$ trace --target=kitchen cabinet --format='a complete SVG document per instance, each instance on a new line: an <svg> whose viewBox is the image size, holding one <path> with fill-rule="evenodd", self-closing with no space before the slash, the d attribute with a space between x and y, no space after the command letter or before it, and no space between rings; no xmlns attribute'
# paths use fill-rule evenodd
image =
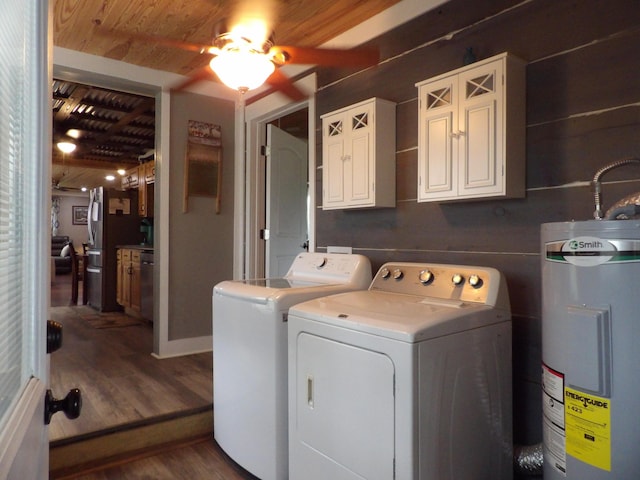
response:
<svg viewBox="0 0 640 480"><path fill-rule="evenodd" d="M128 170L122 179L122 189L138 189L138 204L137 208L139 217L153 217L154 207L155 162L151 161L139 165L133 168Z"/></svg>
<svg viewBox="0 0 640 480"><path fill-rule="evenodd" d="M122 248L117 250L117 303L139 315L141 308L141 251L138 249L130 249Z"/></svg>
<svg viewBox="0 0 640 480"><path fill-rule="evenodd" d="M127 189L131 189L139 187L139 169L137 166L128 170L127 170L125 174L122 178L122 188L126 190Z"/></svg>
<svg viewBox="0 0 640 480"><path fill-rule="evenodd" d="M523 197L525 193L525 106L525 62L506 52L416 84L419 94L418 173L418 201L422 202L490 198L500 197L504 198Z"/></svg>
<svg viewBox="0 0 640 480"><path fill-rule="evenodd" d="M322 116L323 200L323 210L340 209L382 207L395 207L395 169L396 165L395 152L395 103L377 98L372 98Z"/></svg>

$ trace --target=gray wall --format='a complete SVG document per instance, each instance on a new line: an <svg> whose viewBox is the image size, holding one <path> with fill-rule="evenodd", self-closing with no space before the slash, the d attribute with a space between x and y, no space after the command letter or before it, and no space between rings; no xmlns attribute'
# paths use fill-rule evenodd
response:
<svg viewBox="0 0 640 480"><path fill-rule="evenodd" d="M171 95L171 140L170 185L169 240L170 244L169 263L169 340L173 340L211 335L211 295L214 284L233 277L233 254L234 116L234 106L232 102L189 93ZM216 214L214 198L189 196L188 213L183 213L184 177L184 162L187 139L187 127L189 119L222 125L223 169L221 207L220 214Z"/></svg>
<svg viewBox="0 0 640 480"><path fill-rule="evenodd" d="M502 270L507 278L513 311L514 441L525 444L541 441L541 403L540 378L541 348L539 231L541 222L591 219L594 206L588 182L599 167L628 156L640 156L640 67L638 60L640 13L638 0L534 0L530 2L454 0L370 42L380 46L382 58L390 60L352 77L349 70L327 69L319 70L318 115L375 96L397 102L397 143L395 159L397 170L397 208L366 211L321 211L322 179L318 174L316 239L319 251L330 245L352 245L355 252L367 255L376 269L387 260L489 265ZM461 66L466 47L472 47L479 60L506 51L527 61L527 193L525 199L484 201L446 204L417 203L417 82ZM634 167L615 171L605 177L604 194L605 208L624 195L640 190L640 168ZM317 158L321 163L321 131L319 126L316 134ZM608 183L622 178L628 182Z"/></svg>
<svg viewBox="0 0 640 480"><path fill-rule="evenodd" d="M82 251L82 244L88 242L88 231L86 225L73 225L72 220L72 206L88 206L89 200L88 195L74 195L56 194L54 189L53 198L58 197L60 200L60 211L58 217L59 222L58 235L64 235L69 236L73 243L76 250Z"/></svg>

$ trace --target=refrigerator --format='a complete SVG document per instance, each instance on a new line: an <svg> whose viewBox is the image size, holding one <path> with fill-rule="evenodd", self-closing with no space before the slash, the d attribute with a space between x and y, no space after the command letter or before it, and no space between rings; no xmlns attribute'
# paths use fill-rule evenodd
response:
<svg viewBox="0 0 640 480"><path fill-rule="evenodd" d="M97 187L90 191L88 215L88 239L86 281L88 292L88 304L96 310L103 312L121 311L122 307L116 302L117 274L117 264L116 251L119 246L140 244L141 240L140 223L141 219L138 215L138 190L120 190Z"/></svg>

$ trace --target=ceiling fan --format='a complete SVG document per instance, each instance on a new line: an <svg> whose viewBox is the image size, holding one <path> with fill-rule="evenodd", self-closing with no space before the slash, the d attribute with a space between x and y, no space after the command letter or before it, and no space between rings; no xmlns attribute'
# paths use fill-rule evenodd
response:
<svg viewBox="0 0 640 480"><path fill-rule="evenodd" d="M244 18L230 28L226 21L220 21L215 26L212 44L193 43L150 34L119 31L105 27L99 19L95 19L94 23L102 34L126 36L134 40L187 50L211 56L209 64L189 75L186 80L173 87L171 91L180 91L197 82L209 79L218 81L243 94L266 83L275 91L279 91L296 101L306 98L306 94L297 88L287 76L280 71L281 67L290 64L326 66L373 66L379 62L379 53L377 49L364 47L349 49L319 48L275 45L273 32L268 34L267 21Z"/></svg>
<svg viewBox="0 0 640 480"><path fill-rule="evenodd" d="M61 192L74 191L83 191L83 189L78 187L73 187L63 186L61 183L64 177L64 174L62 178L56 179L54 178L52 181L52 190L61 191Z"/></svg>

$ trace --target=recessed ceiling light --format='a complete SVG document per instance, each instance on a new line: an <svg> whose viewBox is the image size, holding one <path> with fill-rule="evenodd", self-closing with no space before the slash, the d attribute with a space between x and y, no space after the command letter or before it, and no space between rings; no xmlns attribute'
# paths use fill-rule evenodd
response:
<svg viewBox="0 0 640 480"><path fill-rule="evenodd" d="M106 175L105 178L107 181L113 181L115 180L115 176L110 174L108 175Z"/></svg>
<svg viewBox="0 0 640 480"><path fill-rule="evenodd" d="M126 174L126 170L121 168L122 169L118 169L117 172L120 176L124 176Z"/></svg>
<svg viewBox="0 0 640 480"><path fill-rule="evenodd" d="M88 191L87 190L87 187L83 187L85 186L81 187L81 191L84 192Z"/></svg>

